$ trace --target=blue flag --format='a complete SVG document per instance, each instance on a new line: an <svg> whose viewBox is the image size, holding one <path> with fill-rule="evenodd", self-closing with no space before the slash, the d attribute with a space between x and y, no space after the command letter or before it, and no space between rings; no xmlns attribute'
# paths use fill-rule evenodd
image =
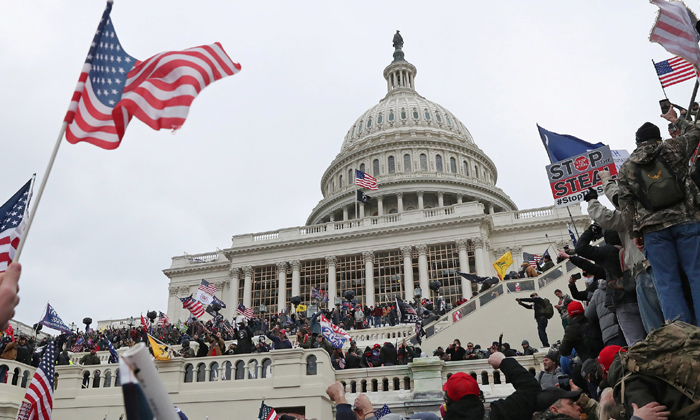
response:
<svg viewBox="0 0 700 420"><path fill-rule="evenodd" d="M212 304L217 303L215 304L219 304L221 308L226 308L226 304L221 300L214 295L212 300Z"/></svg>
<svg viewBox="0 0 700 420"><path fill-rule="evenodd" d="M116 350L111 342L107 336L105 335L104 339L105 338L110 355L108 362L108 363L112 364L119 363L119 356Z"/></svg>
<svg viewBox="0 0 700 420"><path fill-rule="evenodd" d="M384 404L381 408L375 411L375 418L378 420L386 415L391 414L391 412L387 404Z"/></svg>
<svg viewBox="0 0 700 420"><path fill-rule="evenodd" d="M577 241L570 225L567 222L568 231L571 239L573 243L574 247L576 247L577 243Z"/></svg>
<svg viewBox="0 0 700 420"><path fill-rule="evenodd" d="M71 333L70 328L64 324L64 323L50 304L47 303L46 313L43 319L39 323L49 328L55 329L67 333Z"/></svg>
<svg viewBox="0 0 700 420"><path fill-rule="evenodd" d="M604 146L601 142L592 144L573 136L564 134L560 134L549 131L537 125L541 139L549 155L551 162L557 162L586 152Z"/></svg>

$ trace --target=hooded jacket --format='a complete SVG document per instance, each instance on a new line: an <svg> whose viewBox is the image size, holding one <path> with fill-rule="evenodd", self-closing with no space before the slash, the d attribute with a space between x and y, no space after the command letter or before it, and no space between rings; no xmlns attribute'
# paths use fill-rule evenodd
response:
<svg viewBox="0 0 700 420"><path fill-rule="evenodd" d="M614 313L610 312L606 306L606 283L602 280L599 284L599 288L594 292L589 304L585 309L585 317L592 323L597 323L600 327L604 343L609 343L609 341L619 336L621 333L620 327L617 321Z"/></svg>
<svg viewBox="0 0 700 420"><path fill-rule="evenodd" d="M604 346L604 344L600 335L600 330L598 324L589 323L588 319L582 315L576 315L571 317L572 323L566 328L564 336L559 349L562 356L570 356L575 348L577 353L582 362L588 359L596 358Z"/></svg>
<svg viewBox="0 0 700 420"><path fill-rule="evenodd" d="M632 237L640 237L647 233L657 231L680 224L700 220L700 210L698 198L698 188L688 175L688 163L700 140L700 130L685 119L679 118L675 124L683 134L676 138L668 139L662 142L656 141L648 141L640 143L621 167L618 175L619 191L618 201L626 226ZM651 162L658 156L662 156L677 176L681 178L685 189L685 198L681 202L663 209L655 211L647 210L641 203L635 194L639 189L639 184L635 175L635 164L646 164Z"/></svg>
<svg viewBox="0 0 700 420"><path fill-rule="evenodd" d="M444 420L483 420L485 412L484 405L476 396L471 395L463 397L460 401L452 401L450 400L447 402Z"/></svg>

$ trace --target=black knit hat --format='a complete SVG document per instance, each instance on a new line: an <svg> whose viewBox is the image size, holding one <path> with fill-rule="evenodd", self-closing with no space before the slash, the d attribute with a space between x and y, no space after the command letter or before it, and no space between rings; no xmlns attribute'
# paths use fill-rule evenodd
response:
<svg viewBox="0 0 700 420"><path fill-rule="evenodd" d="M646 141L655 140L661 140L660 129L655 125L649 122L645 122L636 132L636 143L641 143Z"/></svg>

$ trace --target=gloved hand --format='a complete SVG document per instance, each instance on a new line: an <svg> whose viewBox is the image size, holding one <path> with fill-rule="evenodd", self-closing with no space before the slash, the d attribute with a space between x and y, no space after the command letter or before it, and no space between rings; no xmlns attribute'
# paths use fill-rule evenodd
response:
<svg viewBox="0 0 700 420"><path fill-rule="evenodd" d="M589 187L588 191L585 193L583 197L584 201L588 202L593 199L597 199L598 198L598 194L596 190L591 187Z"/></svg>
<svg viewBox="0 0 700 420"><path fill-rule="evenodd" d="M604 184L607 181L612 178L612 176L606 167L606 170L600 171L598 172L598 176Z"/></svg>
<svg viewBox="0 0 700 420"><path fill-rule="evenodd" d="M596 223L594 223L590 225L589 229L594 236L597 237L600 235L602 235L603 230L601 226Z"/></svg>

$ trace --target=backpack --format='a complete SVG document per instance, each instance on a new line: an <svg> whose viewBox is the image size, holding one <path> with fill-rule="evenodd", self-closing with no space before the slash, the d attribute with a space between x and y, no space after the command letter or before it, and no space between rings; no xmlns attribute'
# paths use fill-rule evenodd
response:
<svg viewBox="0 0 700 420"><path fill-rule="evenodd" d="M544 302L544 307L542 311L542 313L547 319L551 319L552 318L554 314L554 310L553 306L550 301L547 298L543 298Z"/></svg>
<svg viewBox="0 0 700 420"><path fill-rule="evenodd" d="M625 379L634 373L640 373L657 378L666 382L688 397L694 403L676 413L672 413L672 418L678 418L700 407L700 328L681 321L675 321L651 332L644 340L637 343L625 352L620 352L620 361L626 373L614 388L622 387L622 400L624 404L624 385Z"/></svg>
<svg viewBox="0 0 700 420"><path fill-rule="evenodd" d="M645 165L639 164L634 164L635 177L639 187L635 194L643 206L650 211L655 211L669 207L682 201L685 197L684 184L666 161L661 155L657 155L653 161Z"/></svg>

